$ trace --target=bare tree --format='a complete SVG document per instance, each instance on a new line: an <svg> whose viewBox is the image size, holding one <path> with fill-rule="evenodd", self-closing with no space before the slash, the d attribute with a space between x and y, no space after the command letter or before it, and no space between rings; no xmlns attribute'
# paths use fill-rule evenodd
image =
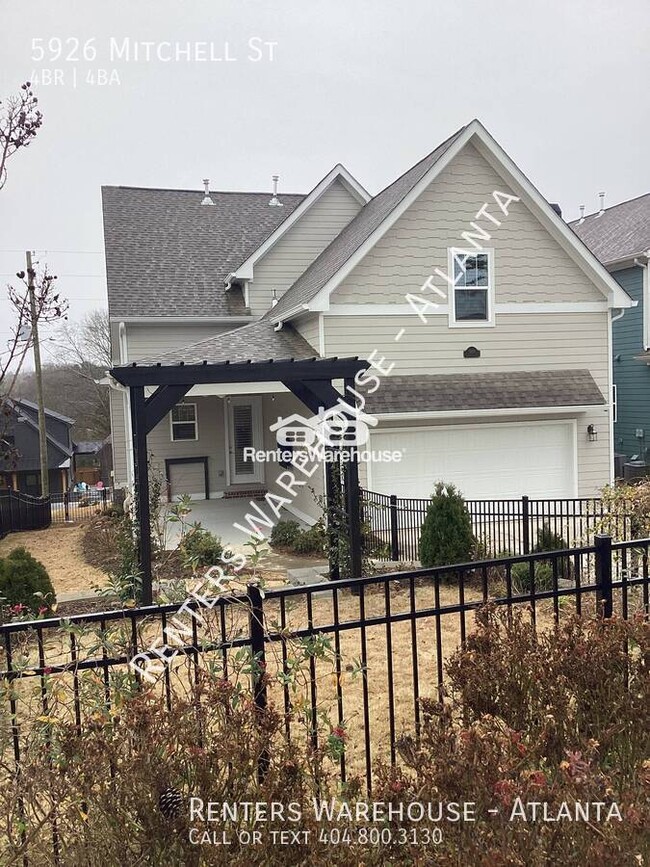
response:
<svg viewBox="0 0 650 867"><path fill-rule="evenodd" d="M109 319L108 312L100 309L88 313L79 324L67 323L62 325L56 345L60 348L59 356L75 375L84 380L92 387L83 393L82 406L78 407L84 412L87 426L99 431L110 431L110 399L108 386L101 382L106 371L112 367Z"/></svg>
<svg viewBox="0 0 650 867"><path fill-rule="evenodd" d="M0 190L7 181L7 164L9 159L19 150L28 146L33 140L42 124L42 113L37 108L38 101L32 92L30 82L25 82L16 96L12 96L4 102L0 101Z"/></svg>
<svg viewBox="0 0 650 867"><path fill-rule="evenodd" d="M51 323L67 318L67 303L55 290L56 275L50 275L45 267L40 274L34 270L29 275L22 271L16 274L23 285L18 289L11 285L7 286L7 298L12 309L14 318L6 351L0 353L0 461L5 463L14 461L17 455L13 445L5 440L6 428L13 411L11 399L17 379L27 354L32 347L32 325L34 321L30 307L29 276L33 279L35 309L34 316L36 323L41 324Z"/></svg>

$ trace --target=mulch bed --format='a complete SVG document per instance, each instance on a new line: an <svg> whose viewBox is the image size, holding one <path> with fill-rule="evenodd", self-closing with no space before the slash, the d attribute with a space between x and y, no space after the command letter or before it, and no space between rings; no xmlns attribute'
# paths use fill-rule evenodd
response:
<svg viewBox="0 0 650 867"><path fill-rule="evenodd" d="M102 515L98 515L88 524L83 541L83 556L87 563L101 569L105 572L118 571L121 559L117 541L117 530L116 519ZM154 580L162 581L180 579L190 579L192 570L183 565L182 558L178 550L164 552L162 556L155 556L152 564L154 575Z"/></svg>

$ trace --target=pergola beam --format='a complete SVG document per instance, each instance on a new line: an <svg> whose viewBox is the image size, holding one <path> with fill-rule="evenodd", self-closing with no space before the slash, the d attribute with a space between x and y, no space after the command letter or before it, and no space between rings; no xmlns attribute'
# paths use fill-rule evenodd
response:
<svg viewBox="0 0 650 867"><path fill-rule="evenodd" d="M123 366L113 368L110 373L115 380L126 386L138 386L198 384L282 381L303 381L344 379L355 376L357 372L370 366L367 361L354 358L342 359L331 358L302 361L273 361L242 363L190 364L140 366L136 364L129 367Z"/></svg>

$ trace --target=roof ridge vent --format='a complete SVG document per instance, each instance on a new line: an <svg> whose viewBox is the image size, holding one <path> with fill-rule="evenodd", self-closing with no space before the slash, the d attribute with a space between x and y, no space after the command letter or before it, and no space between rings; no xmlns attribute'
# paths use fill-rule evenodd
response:
<svg viewBox="0 0 650 867"><path fill-rule="evenodd" d="M214 206L215 204L210 195L209 190L209 183L210 183L209 179L203 179L204 189L204 196L201 202L201 206L202 205Z"/></svg>
<svg viewBox="0 0 650 867"><path fill-rule="evenodd" d="M279 175L272 175L273 185L273 193L272 197L269 201L269 206L274 207L282 207L283 203L278 199L278 189Z"/></svg>

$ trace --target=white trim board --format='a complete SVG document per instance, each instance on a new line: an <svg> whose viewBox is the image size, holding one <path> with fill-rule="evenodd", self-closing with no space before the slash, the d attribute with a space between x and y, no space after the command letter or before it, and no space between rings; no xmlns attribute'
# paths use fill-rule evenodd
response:
<svg viewBox="0 0 650 867"><path fill-rule="evenodd" d="M369 194L349 172L342 164L337 164L316 186L274 231L267 238L231 275L228 282L235 280L253 280L254 266L314 204L333 183L339 180L361 205L365 205L371 198Z"/></svg>
<svg viewBox="0 0 650 867"><path fill-rule="evenodd" d="M540 313L544 314L567 313L599 313L606 312L608 307L606 302L498 302L494 304L495 314L519 314ZM339 304L331 305L327 312L318 315L327 317L332 316L393 316L416 315L414 308L407 304ZM441 304L436 307L426 308L425 317L440 315L447 316L449 311L449 304Z"/></svg>
<svg viewBox="0 0 650 867"><path fill-rule="evenodd" d="M608 409L606 404L595 404L593 405L514 408L495 408L472 410L420 411L397 413L375 413L373 417L380 421L397 421L422 419L427 420L462 418L504 416L509 417L516 416L559 415L563 416L583 414L600 409L607 414Z"/></svg>
<svg viewBox="0 0 650 867"><path fill-rule="evenodd" d="M504 181L529 208L533 214L608 300L610 307L627 308L634 304L630 298L587 247L551 207L479 121L474 119L462 132L448 149L400 202L309 302L289 311L273 321L287 321L306 306L313 311L324 311L328 309L330 295L433 181L450 163L466 145L472 142Z"/></svg>

